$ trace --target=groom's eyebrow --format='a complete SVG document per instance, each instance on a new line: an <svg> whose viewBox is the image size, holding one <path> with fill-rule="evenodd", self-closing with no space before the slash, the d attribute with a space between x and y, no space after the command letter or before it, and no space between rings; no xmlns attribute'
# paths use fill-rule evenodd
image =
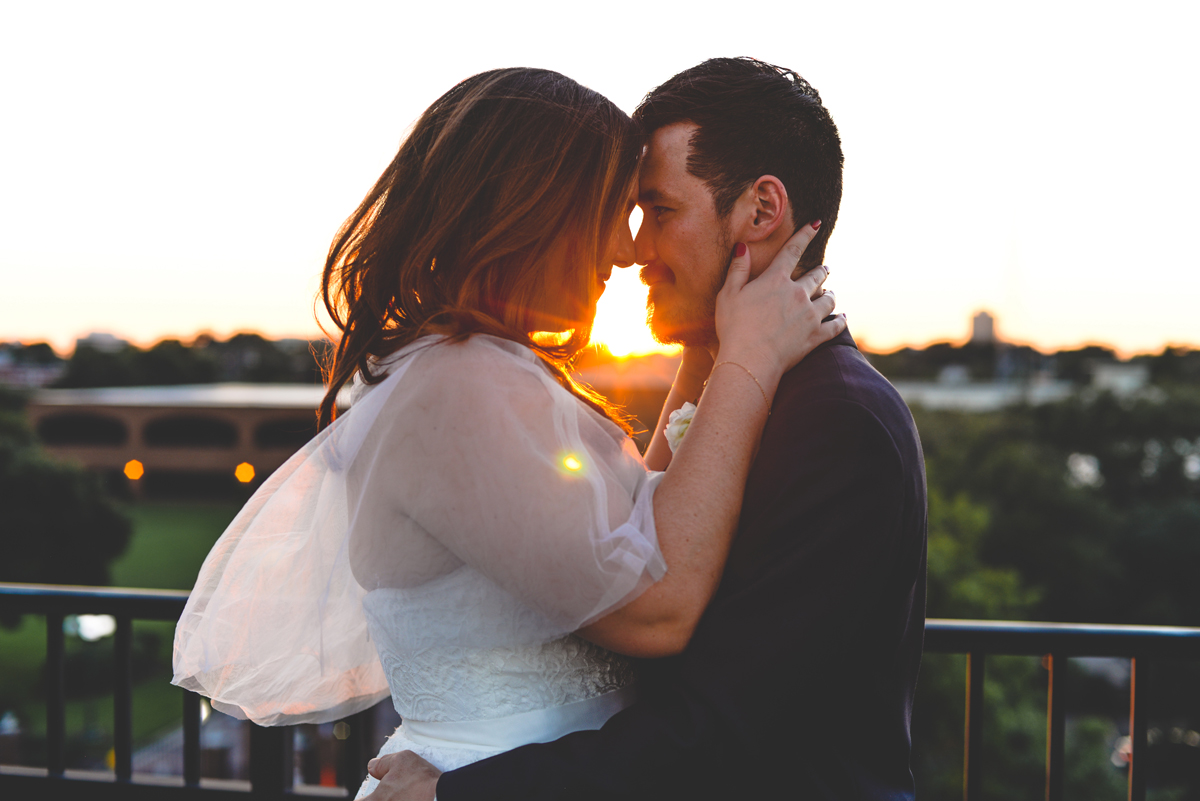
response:
<svg viewBox="0 0 1200 801"><path fill-rule="evenodd" d="M673 202L672 198L657 189L650 189L639 194L639 205L652 205L665 202L669 203Z"/></svg>

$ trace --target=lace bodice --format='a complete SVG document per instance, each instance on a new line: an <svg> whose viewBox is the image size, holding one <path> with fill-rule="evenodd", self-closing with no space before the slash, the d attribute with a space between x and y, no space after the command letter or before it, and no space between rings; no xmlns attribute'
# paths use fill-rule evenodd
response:
<svg viewBox="0 0 1200 801"><path fill-rule="evenodd" d="M571 634L542 644L477 648L445 646L412 651L402 640L403 626L393 625L396 619L405 615L405 603L401 594L383 589L368 594L365 600L370 630L386 674L395 707L402 718L426 721L457 721L491 719L567 704L594 697L631 685L635 677L631 661Z"/></svg>

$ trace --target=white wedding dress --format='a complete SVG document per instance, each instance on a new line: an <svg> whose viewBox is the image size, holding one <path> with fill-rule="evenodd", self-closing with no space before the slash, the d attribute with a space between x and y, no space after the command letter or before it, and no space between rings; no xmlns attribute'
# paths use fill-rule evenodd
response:
<svg viewBox="0 0 1200 801"><path fill-rule="evenodd" d="M597 727L633 700L635 678L629 661L570 634L633 599L665 572L653 521L653 491L663 474L647 472L631 441L619 428L562 387L534 352L507 340L477 335L460 344L426 337L378 364L387 377L372 386L356 381L354 406L267 480L210 552L176 631L174 683L212 697L215 708L268 725L336 720L390 696L404 723L380 753L411 749L445 771L527 743L551 741L571 731ZM376 784L368 777L360 796Z"/></svg>

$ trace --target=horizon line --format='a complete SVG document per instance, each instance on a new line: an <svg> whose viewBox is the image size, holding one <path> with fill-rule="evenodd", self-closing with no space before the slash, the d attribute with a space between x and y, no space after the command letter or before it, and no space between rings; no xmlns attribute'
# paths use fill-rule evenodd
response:
<svg viewBox="0 0 1200 801"><path fill-rule="evenodd" d="M319 330L303 334L292 333L272 334L263 330L246 327L234 329L223 335L209 329L203 329L189 336L166 334L147 339L130 338L108 331L97 330L75 337L70 350L61 349L48 337L28 337L0 338L0 345L20 345L24 347L37 344L48 344L60 358L69 359L74 352L74 343L96 334L108 334L144 351L163 341L176 340L190 346L199 338L207 336L219 341L226 341L238 335L255 335L274 342L291 339L306 341L332 340ZM1127 360L1140 356L1157 356L1169 349L1180 348L1193 351L1200 351L1200 343L1169 341L1151 350L1128 349L1095 339L1081 340L1069 345L1050 346L1037 344L1028 340L995 337L994 344L1030 348L1045 355L1094 347L1110 350L1122 360ZM906 349L922 351L936 345L966 346L973 340L968 336L952 337L934 337L919 343L904 343L882 348L871 348L869 336L855 337L860 350L884 356ZM663 345L649 350L613 357L619 359L629 359L652 355L678 355L678 346ZM588 348L603 349L612 354L603 340L593 340Z"/></svg>

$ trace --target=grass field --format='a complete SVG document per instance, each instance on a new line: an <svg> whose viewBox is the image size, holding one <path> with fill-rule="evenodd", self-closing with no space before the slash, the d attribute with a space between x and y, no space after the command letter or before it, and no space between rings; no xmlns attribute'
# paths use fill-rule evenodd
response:
<svg viewBox="0 0 1200 801"><path fill-rule="evenodd" d="M125 553L110 568L112 586L190 590L208 550L239 510L241 503L147 501L126 507L134 523L133 535ZM45 710L40 679L45 653L45 624L42 616L26 615L15 630L0 628L0 716L10 709L16 713L24 732L36 739L45 735ZM179 724L182 713L182 690L169 684L171 645L174 626L171 622L135 621L135 631L153 630L160 638L154 675L135 684L133 696L135 743L142 743ZM67 732L75 747L68 750L86 763L101 759L112 743L112 698L108 693L69 700L67 706ZM68 653L85 645L74 637L68 637Z"/></svg>
<svg viewBox="0 0 1200 801"><path fill-rule="evenodd" d="M27 615L22 617L20 625L12 630L0 627L0 714L23 703L38 685L45 654L45 620L39 616Z"/></svg>
<svg viewBox="0 0 1200 801"><path fill-rule="evenodd" d="M191 590L199 569L210 548L239 510L241 503L219 502L177 502L149 501L128 506L127 511L134 521L134 534L126 551L111 567L111 585L116 586Z"/></svg>

